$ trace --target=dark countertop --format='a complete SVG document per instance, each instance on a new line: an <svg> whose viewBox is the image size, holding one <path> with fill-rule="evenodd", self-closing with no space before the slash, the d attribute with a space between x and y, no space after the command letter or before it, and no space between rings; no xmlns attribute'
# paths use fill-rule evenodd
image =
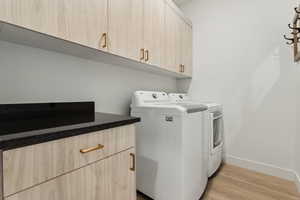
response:
<svg viewBox="0 0 300 200"><path fill-rule="evenodd" d="M8 150L21 147L55 140L78 135L111 128L132 124L140 121L140 118L110 114L100 113L96 113L94 114L70 115L66 115L58 117L53 116L51 117L46 117L27 119L18 119L6 121L0 121L0 150Z"/></svg>

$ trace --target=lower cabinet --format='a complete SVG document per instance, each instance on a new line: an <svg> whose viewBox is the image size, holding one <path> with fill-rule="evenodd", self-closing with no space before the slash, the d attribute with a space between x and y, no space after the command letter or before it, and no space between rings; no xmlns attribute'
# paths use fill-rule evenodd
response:
<svg viewBox="0 0 300 200"><path fill-rule="evenodd" d="M75 136L27 146L0 152L0 175L0 200L104 200L136 200L135 169L135 125L131 124Z"/></svg>
<svg viewBox="0 0 300 200"><path fill-rule="evenodd" d="M131 149L121 152L103 160L97 161L87 166L78 169L41 184L16 194L3 198L6 200L136 200L135 175L135 156L134 158L135 149L131 147Z"/></svg>

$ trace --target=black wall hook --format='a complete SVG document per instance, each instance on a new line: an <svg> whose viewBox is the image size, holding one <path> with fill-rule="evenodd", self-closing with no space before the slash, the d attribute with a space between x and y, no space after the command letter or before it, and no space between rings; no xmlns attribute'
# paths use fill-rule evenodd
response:
<svg viewBox="0 0 300 200"><path fill-rule="evenodd" d="M295 7L294 9L297 14L300 14L300 11L298 11L298 7Z"/></svg>
<svg viewBox="0 0 300 200"><path fill-rule="evenodd" d="M296 32L292 32L292 34L296 34L300 33L300 27L294 27L290 24L288 24L288 27L292 30L298 31L295 33Z"/></svg>
<svg viewBox="0 0 300 200"><path fill-rule="evenodd" d="M288 42L285 44L291 45L295 43L298 43L300 41L300 37L294 38L289 38L285 35L284 34L284 38L289 41L290 41L292 42Z"/></svg>

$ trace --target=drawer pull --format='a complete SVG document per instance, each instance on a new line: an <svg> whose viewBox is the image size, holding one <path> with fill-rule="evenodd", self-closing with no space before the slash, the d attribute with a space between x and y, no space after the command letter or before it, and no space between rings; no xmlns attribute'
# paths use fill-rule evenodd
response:
<svg viewBox="0 0 300 200"><path fill-rule="evenodd" d="M131 153L130 152L130 156L132 157L132 167L130 169L131 171L135 171L136 166L134 165L136 165L135 154Z"/></svg>
<svg viewBox="0 0 300 200"><path fill-rule="evenodd" d="M87 153L94 151L99 150L104 148L104 145L99 144L98 146L90 148L84 149L80 149L80 153L84 153L82 154Z"/></svg>

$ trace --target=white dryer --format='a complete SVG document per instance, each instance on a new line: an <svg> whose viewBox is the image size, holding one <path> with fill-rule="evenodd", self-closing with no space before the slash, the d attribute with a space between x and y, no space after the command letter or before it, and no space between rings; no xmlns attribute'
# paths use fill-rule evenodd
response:
<svg viewBox="0 0 300 200"><path fill-rule="evenodd" d="M203 104L207 106L209 111L206 117L205 130L208 140L206 140L208 143L207 147L208 157L209 162L208 167L208 176L211 177L219 168L221 164L223 159L224 137L224 130L222 105L216 103L206 102L198 102L192 101L190 97L187 94L171 93L169 95L170 100L174 103L179 104L181 103L193 105L196 104Z"/></svg>
<svg viewBox="0 0 300 200"><path fill-rule="evenodd" d="M207 107L202 105L177 105L171 103L167 94L162 92L136 91L132 97L131 112L131 116L140 117L141 121L136 128L137 137L136 141L137 163L137 190L150 197L156 200L198 200L205 190L208 178L207 175L207 160L205 160L203 130L204 116L207 111Z"/></svg>

